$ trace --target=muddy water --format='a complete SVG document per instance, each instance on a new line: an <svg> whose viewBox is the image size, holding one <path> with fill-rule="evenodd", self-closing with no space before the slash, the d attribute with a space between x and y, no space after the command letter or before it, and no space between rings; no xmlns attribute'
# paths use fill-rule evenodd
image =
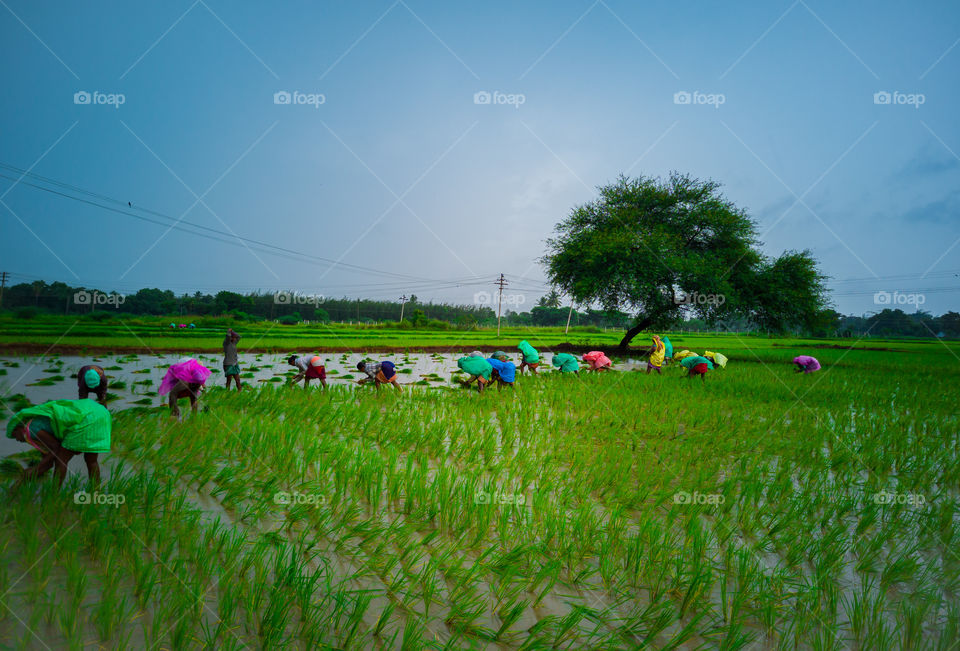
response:
<svg viewBox="0 0 960 651"><path fill-rule="evenodd" d="M168 366L184 357L178 354L138 355L129 354L92 357L70 356L0 356L0 418L5 422L17 405L11 397L21 394L34 405L56 399L72 399L77 397L76 373L83 365L96 364L105 369L110 380L109 392L117 397L108 404L112 412L139 406L157 406L165 403L156 393ZM426 382L428 386L446 386L457 369L456 360L471 351L465 350L448 354L434 353L381 354L373 353L334 353L322 354L327 372L327 383L356 386L353 381L364 376L356 368L357 362L367 359L388 359L395 362L401 384ZM257 353L239 355L243 383L249 387L282 382L295 370L280 354ZM224 379L222 371L222 356L197 353L196 358L214 372L207 386L222 386ZM0 457L27 450L25 445L0 435ZM629 359L614 365L618 370L645 370L645 362ZM70 466L71 473L85 472L82 460L74 459ZM541 373L558 372L545 361L540 368ZM109 475L110 460L101 461L106 479Z"/></svg>

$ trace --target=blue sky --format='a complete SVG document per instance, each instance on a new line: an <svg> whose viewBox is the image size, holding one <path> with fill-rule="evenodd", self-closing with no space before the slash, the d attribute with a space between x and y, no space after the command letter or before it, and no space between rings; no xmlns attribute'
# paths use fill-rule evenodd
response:
<svg viewBox="0 0 960 651"><path fill-rule="evenodd" d="M4 0L0 9L0 47L5 60L0 108L0 163L31 172L27 177L3 167L0 182L0 265L20 282L35 277L126 291L149 285L183 291L298 289L308 293L393 298L413 292L423 299L469 302L502 271L530 304L545 290L543 269L536 263L555 224L619 174L662 176L674 169L723 182L726 195L756 218L766 253L809 248L832 278L836 308L851 314L878 310L874 292L922 293L924 309L937 313L960 308L960 126L955 118L960 101L960 6L955 2L846 2L639 3L622 0L546 2L225 2L221 0L75 3ZM270 254L257 247L206 239L29 187L28 182L54 188L35 174L119 201L125 211L149 217L148 211L323 258L388 272L394 276ZM475 104L476 92L515 96L512 103ZM301 104L276 104L275 92L306 96ZM79 91L108 103L74 103Z"/></svg>

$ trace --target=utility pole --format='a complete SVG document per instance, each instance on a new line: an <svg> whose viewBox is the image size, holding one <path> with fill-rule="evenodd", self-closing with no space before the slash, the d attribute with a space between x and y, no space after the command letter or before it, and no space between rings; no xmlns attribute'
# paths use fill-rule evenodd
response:
<svg viewBox="0 0 960 651"><path fill-rule="evenodd" d="M358 298L357 301L357 323L359 326L360 322L360 298Z"/></svg>
<svg viewBox="0 0 960 651"><path fill-rule="evenodd" d="M402 322L403 321L404 309L406 300L407 302L407 298L404 294L400 297L401 305L401 310L400 321Z"/></svg>
<svg viewBox="0 0 960 651"><path fill-rule="evenodd" d="M501 310L503 289L508 283L505 278L503 273L501 273L498 280L493 283L498 285L498 307L497 314L498 318L497 337L500 338Z"/></svg>
<svg viewBox="0 0 960 651"><path fill-rule="evenodd" d="M573 309L574 305L572 301L571 304L568 314L568 318L566 324L565 334L568 334Z"/></svg>
<svg viewBox="0 0 960 651"><path fill-rule="evenodd" d="M0 308L2 308L2 303L3 295L6 283L9 277L9 273L5 271L0 272Z"/></svg>

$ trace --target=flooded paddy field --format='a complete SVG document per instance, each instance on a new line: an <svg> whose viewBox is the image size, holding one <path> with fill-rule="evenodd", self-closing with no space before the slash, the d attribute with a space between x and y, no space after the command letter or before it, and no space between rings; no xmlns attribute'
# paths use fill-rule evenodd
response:
<svg viewBox="0 0 960 651"><path fill-rule="evenodd" d="M518 378L516 391L475 393L452 383L457 360L457 354L325 354L330 389L287 387L283 381L293 370L280 355L243 355L240 364L253 391L225 391L219 356L198 356L215 374L200 401L208 409L173 420L153 392L174 356L109 356L97 360L121 387L113 391L113 443L99 488L87 484L83 463L75 459L63 490L50 481L14 488L10 463L29 464L26 445L5 439L4 505L0 508L0 592L5 591L0 643L8 647L409 648L948 648L960 635L960 563L954 555L960 536L960 442L955 393L926 390L942 376L933 364L902 365L903 356L876 351L869 364L890 372L876 375L838 363L808 377L769 363L735 364L692 382L674 365L661 375L631 372L566 376L554 371ZM75 370L91 358L7 359L1 361L6 402L76 396ZM395 361L405 391L357 389L355 363L363 357ZM642 370L642 361L615 360L618 368Z"/></svg>

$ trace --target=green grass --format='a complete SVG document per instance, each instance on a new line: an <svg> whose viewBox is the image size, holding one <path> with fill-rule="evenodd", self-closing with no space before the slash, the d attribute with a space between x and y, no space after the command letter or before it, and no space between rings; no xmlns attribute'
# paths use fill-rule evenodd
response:
<svg viewBox="0 0 960 651"><path fill-rule="evenodd" d="M728 368L688 381L677 364L659 376L633 372L518 377L516 391L476 391L408 385L402 394L332 385L327 391L268 385L238 393L213 386L200 398L210 409L174 422L163 408L126 410L115 415L112 477L100 491L126 497L119 506L76 505L79 477L59 493L48 483L12 493L0 505L0 593L10 590L21 621L2 619L0 646L30 646L29 626L53 649L78 639L108 647L487 648L949 648L960 635L960 559L958 390L960 370L950 350L914 346L909 353L832 349L815 350L825 370L808 376L794 374L788 361L802 350L776 345L736 349L702 340L685 348L721 350L732 358ZM42 555L57 540L57 554Z"/></svg>
<svg viewBox="0 0 960 651"><path fill-rule="evenodd" d="M618 330L600 331L594 328L574 328L566 335L563 328L504 328L498 339L495 329L487 328L468 330L403 330L370 326L331 325L281 326L271 323L253 323L236 326L244 336L240 344L241 351L288 352L334 350L376 351L409 350L436 348L466 350L479 346L499 347L513 353L520 339L526 339L542 351L563 343L612 351L624 333ZM175 351L220 353L224 330L207 328L173 332L161 326L129 324L79 324L63 319L29 322L0 318L0 349L28 345L45 349L56 344L56 349L133 350L146 354L156 351ZM731 334L689 334L668 333L676 349L688 348L692 350L720 348L729 351L827 345L894 348L910 351L933 351L944 344L933 340L908 341L879 339L845 340L808 339L783 339ZM642 335L633 341L637 349L649 346L649 335ZM956 350L960 343L949 343Z"/></svg>

